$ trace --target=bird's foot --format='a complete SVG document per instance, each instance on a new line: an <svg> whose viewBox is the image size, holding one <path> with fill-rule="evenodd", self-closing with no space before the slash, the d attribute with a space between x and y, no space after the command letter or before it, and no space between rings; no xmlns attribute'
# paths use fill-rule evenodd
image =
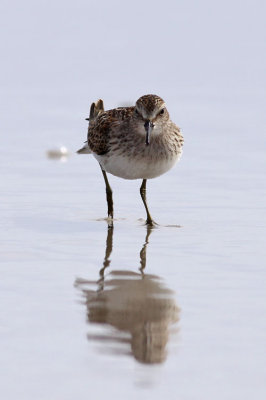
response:
<svg viewBox="0 0 266 400"><path fill-rule="evenodd" d="M113 227L113 222L114 220L113 215L108 215L107 219L105 220L107 220L108 228L108 229L112 229Z"/></svg>
<svg viewBox="0 0 266 400"><path fill-rule="evenodd" d="M146 224L147 225L151 227L155 227L160 225L153 220L154 219L148 218L147 217Z"/></svg>

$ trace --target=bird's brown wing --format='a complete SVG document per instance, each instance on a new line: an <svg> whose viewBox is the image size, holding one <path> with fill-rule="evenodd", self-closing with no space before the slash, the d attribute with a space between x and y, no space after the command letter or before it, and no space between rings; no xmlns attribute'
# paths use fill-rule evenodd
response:
<svg viewBox="0 0 266 400"><path fill-rule="evenodd" d="M123 121L132 115L134 107L126 107L124 108L118 108L106 111L101 112L96 118L90 119L90 122L88 130L88 145L91 150L95 153L99 155L103 155L109 152L109 145L110 137L112 134L112 130L119 125L121 126L121 122Z"/></svg>
<svg viewBox="0 0 266 400"><path fill-rule="evenodd" d="M98 116L95 120L91 121L88 130L88 144L91 150L95 153L99 155L103 155L107 153L109 149L108 147L110 131L114 121L111 117L108 112L104 112Z"/></svg>

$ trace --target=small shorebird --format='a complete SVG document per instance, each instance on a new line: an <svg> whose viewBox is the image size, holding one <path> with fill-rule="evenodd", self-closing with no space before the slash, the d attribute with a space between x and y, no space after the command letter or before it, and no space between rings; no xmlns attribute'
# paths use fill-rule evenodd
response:
<svg viewBox="0 0 266 400"><path fill-rule="evenodd" d="M84 146L76 153L83 154L92 153L99 163L105 180L108 211L108 218L112 227L113 215L113 209L112 190L109 184L106 172L125 179L142 179L140 190L141 197L145 207L147 216L146 224L151 226L155 224L150 214L146 199L146 181L161 175L169 170L178 161L182 154L183 138L179 128L171 120L163 99L156 95L149 94L139 98L133 107L121 107L105 111L102 99L91 105L87 140Z"/></svg>

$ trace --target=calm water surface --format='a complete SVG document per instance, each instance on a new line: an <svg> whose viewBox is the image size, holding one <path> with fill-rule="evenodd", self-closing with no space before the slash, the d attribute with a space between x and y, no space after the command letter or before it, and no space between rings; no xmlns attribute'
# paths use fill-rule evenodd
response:
<svg viewBox="0 0 266 400"><path fill-rule="evenodd" d="M248 399L256 391L260 396L264 389L265 303L265 257L263 244L265 235L264 206L259 198L262 188L263 175L252 163L230 174L228 168L234 168L234 164L224 166L220 159L212 158L212 168L206 168L198 153L187 145L182 162L166 176L149 182L148 195L151 209L160 226L148 232L141 218L145 216L138 189L139 182L126 182L112 177L117 220L113 231L108 230L103 218L106 212L104 186L99 168L95 159L73 155L66 160L48 160L42 147L29 154L27 146L12 150L11 145L2 158L5 174L2 201L2 236L1 325L2 364L5 377L1 387L7 398L22 398L62 399L85 398L91 392L101 399L107 394L143 398L151 394L156 398L166 395L171 398L197 398L197 392L205 393L205 398L234 398L236 394ZM198 157L200 169L192 174L189 160ZM211 154L212 148L202 148L203 154ZM179 223L180 228L168 227Z"/></svg>
<svg viewBox="0 0 266 400"><path fill-rule="evenodd" d="M64 400L96 398L218 400L261 400L265 398L265 333L266 329L265 246L265 68L265 25L262 12L257 12L260 1L241 3L241 19L237 2L226 2L215 8L206 0L190 8L185 1L156 11L152 19L162 27L162 37L150 45L148 57L142 35L146 32L149 7L141 3L144 13L119 8L121 14L114 14L106 2L107 11L79 0L74 6L56 1L53 6L26 1L16 14L7 1L2 7L3 26L6 32L3 49L1 140L1 267L0 298L1 394L4 399ZM115 220L114 230L107 229L104 183L96 160L89 156L79 156L74 153L85 139L87 126L84 119L87 115L90 101L103 97L108 108L135 101L141 94L155 92L165 98L172 118L182 128L185 139L184 155L176 168L160 178L148 181L147 192L151 213L160 226L148 231L144 223L145 212L139 194L140 182L109 177L114 194ZM70 152L69 158L48 158L46 152L65 144ZM151 62L158 47L165 49L164 56ZM89 40L96 31L102 45L99 53L99 41ZM132 21L127 18L128 27L120 23L130 13ZM112 66L106 68L106 57Z"/></svg>

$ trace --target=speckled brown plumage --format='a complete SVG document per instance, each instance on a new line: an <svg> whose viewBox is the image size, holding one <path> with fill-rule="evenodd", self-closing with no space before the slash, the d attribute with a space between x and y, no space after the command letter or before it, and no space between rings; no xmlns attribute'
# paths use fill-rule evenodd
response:
<svg viewBox="0 0 266 400"><path fill-rule="evenodd" d="M104 155L109 151L110 147L111 133L115 130L121 126L125 120L129 121L132 117L134 107L130 107L124 108L123 107L101 112L90 119L87 138L88 145L92 151L98 155Z"/></svg>
<svg viewBox="0 0 266 400"><path fill-rule="evenodd" d="M141 113L146 117L153 114L154 109L164 109L164 102L159 96L151 95L146 95L137 100L135 107L121 107L105 111L103 109L103 104L101 100L92 104L91 109L87 140L88 146L92 152L98 155L105 155L110 151L115 151L121 154L126 153L138 158L142 155L152 159L165 153L170 152L174 152L179 153L183 145L183 138L178 127L169 119L169 115L166 109L163 116L154 118L165 121L164 134L159 138L151 138L151 147L147 148L144 143L142 134L138 134L139 120L143 126L144 121ZM101 107L97 106L100 101Z"/></svg>
<svg viewBox="0 0 266 400"><path fill-rule="evenodd" d="M156 95L149 95L141 96L133 107L121 107L105 111L104 112L103 101L99 100L91 105L87 141L84 147L77 152L80 153L92 153L99 163L102 169L105 181L108 187L109 195L111 190L107 179L106 172L125 179L143 179L146 187L146 180L156 177L168 171L181 158L183 143L183 137L178 126L174 124L171 120L163 99ZM142 196L146 210L148 214L146 202L143 195ZM149 214L146 221L151 221Z"/></svg>

